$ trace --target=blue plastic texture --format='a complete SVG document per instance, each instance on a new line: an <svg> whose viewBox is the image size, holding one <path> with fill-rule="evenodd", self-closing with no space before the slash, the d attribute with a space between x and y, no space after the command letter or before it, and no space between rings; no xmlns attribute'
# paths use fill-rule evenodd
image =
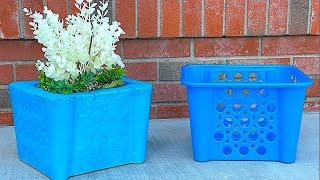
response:
<svg viewBox="0 0 320 180"><path fill-rule="evenodd" d="M8 85L12 103L19 159L26 163L53 179L67 179L68 177L97 170L121 165L131 163L142 163L145 161L149 115L152 85L146 83L124 78L126 85L117 88L96 90L91 92L77 93L69 95L53 94L45 91L37 87L38 81L15 82Z"/></svg>
<svg viewBox="0 0 320 180"><path fill-rule="evenodd" d="M290 66L263 65L257 66L233 65L187 65L182 68L182 84L187 86L188 100L191 128L194 160L203 162L210 160L261 160L280 161L286 163L293 163L296 158L297 141L298 139L302 115L306 88L312 84L312 80L297 68Z"/></svg>

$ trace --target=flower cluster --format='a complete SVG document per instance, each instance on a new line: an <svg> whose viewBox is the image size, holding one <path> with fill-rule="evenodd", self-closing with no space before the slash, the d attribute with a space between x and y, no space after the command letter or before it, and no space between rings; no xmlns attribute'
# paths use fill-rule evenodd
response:
<svg viewBox="0 0 320 180"><path fill-rule="evenodd" d="M120 23L115 21L111 23L107 15L108 1L102 0L100 2L96 3L91 0L76 0L75 5L79 11L76 15L68 15L65 20L60 20L59 15L54 13L46 7L44 8L43 13L38 12L34 12L30 9L24 9L24 12L34 20L30 24L35 36L39 43L43 45L42 52L43 50L47 62L43 62L38 60L36 66L38 70L48 78L50 78L55 81L66 81L72 84L84 74L102 72L102 71L111 70L116 67L124 68L124 65L121 60L120 56L115 53L116 44L119 40L119 38L124 32L120 27Z"/></svg>

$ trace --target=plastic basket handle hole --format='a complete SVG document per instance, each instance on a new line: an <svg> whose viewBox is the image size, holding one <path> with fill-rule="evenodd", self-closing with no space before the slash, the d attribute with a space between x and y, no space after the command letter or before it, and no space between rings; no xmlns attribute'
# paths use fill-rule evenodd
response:
<svg viewBox="0 0 320 180"><path fill-rule="evenodd" d="M242 74L240 73L235 73L233 77L235 81L241 81L242 79Z"/></svg>
<svg viewBox="0 0 320 180"><path fill-rule="evenodd" d="M220 81L225 81L227 79L226 74L227 73L219 73L218 78Z"/></svg>
<svg viewBox="0 0 320 180"><path fill-rule="evenodd" d="M250 73L249 76L249 80L252 81L256 81L257 79L257 74L255 73Z"/></svg>

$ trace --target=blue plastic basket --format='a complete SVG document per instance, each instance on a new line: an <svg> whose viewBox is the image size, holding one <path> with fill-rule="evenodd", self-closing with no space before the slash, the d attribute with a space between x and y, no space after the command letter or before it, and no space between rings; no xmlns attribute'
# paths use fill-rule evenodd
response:
<svg viewBox="0 0 320 180"><path fill-rule="evenodd" d="M291 163L295 162L297 145L306 90L306 88L312 84L312 80L297 68L290 66L276 66L272 65L256 66L232 65L187 65L182 68L182 84L187 86L188 99L191 127L194 161L222 160L261 160L280 161L286 163Z"/></svg>

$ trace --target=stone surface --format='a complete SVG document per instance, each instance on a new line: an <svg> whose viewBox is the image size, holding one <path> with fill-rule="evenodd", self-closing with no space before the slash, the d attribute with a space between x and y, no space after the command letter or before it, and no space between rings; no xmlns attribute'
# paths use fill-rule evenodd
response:
<svg viewBox="0 0 320 180"><path fill-rule="evenodd" d="M303 118L300 136L297 153L297 159L295 163L291 164L285 164L277 162L257 161L212 161L204 163L200 163L193 161L189 125L189 121L185 120L172 120L170 121L156 120L150 122L148 146L147 159L145 163L138 165L128 165L99 171L70 178L75 180L104 179L118 180L137 179L141 180L162 179L182 179L186 180L205 179L225 179L236 180L240 179L253 180L277 180L300 179L317 180L319 176L319 113L305 113ZM14 131L12 127L4 127L0 129L0 178L3 180L20 179L24 180L43 179L48 179L43 175L39 172L18 160L15 142Z"/></svg>

